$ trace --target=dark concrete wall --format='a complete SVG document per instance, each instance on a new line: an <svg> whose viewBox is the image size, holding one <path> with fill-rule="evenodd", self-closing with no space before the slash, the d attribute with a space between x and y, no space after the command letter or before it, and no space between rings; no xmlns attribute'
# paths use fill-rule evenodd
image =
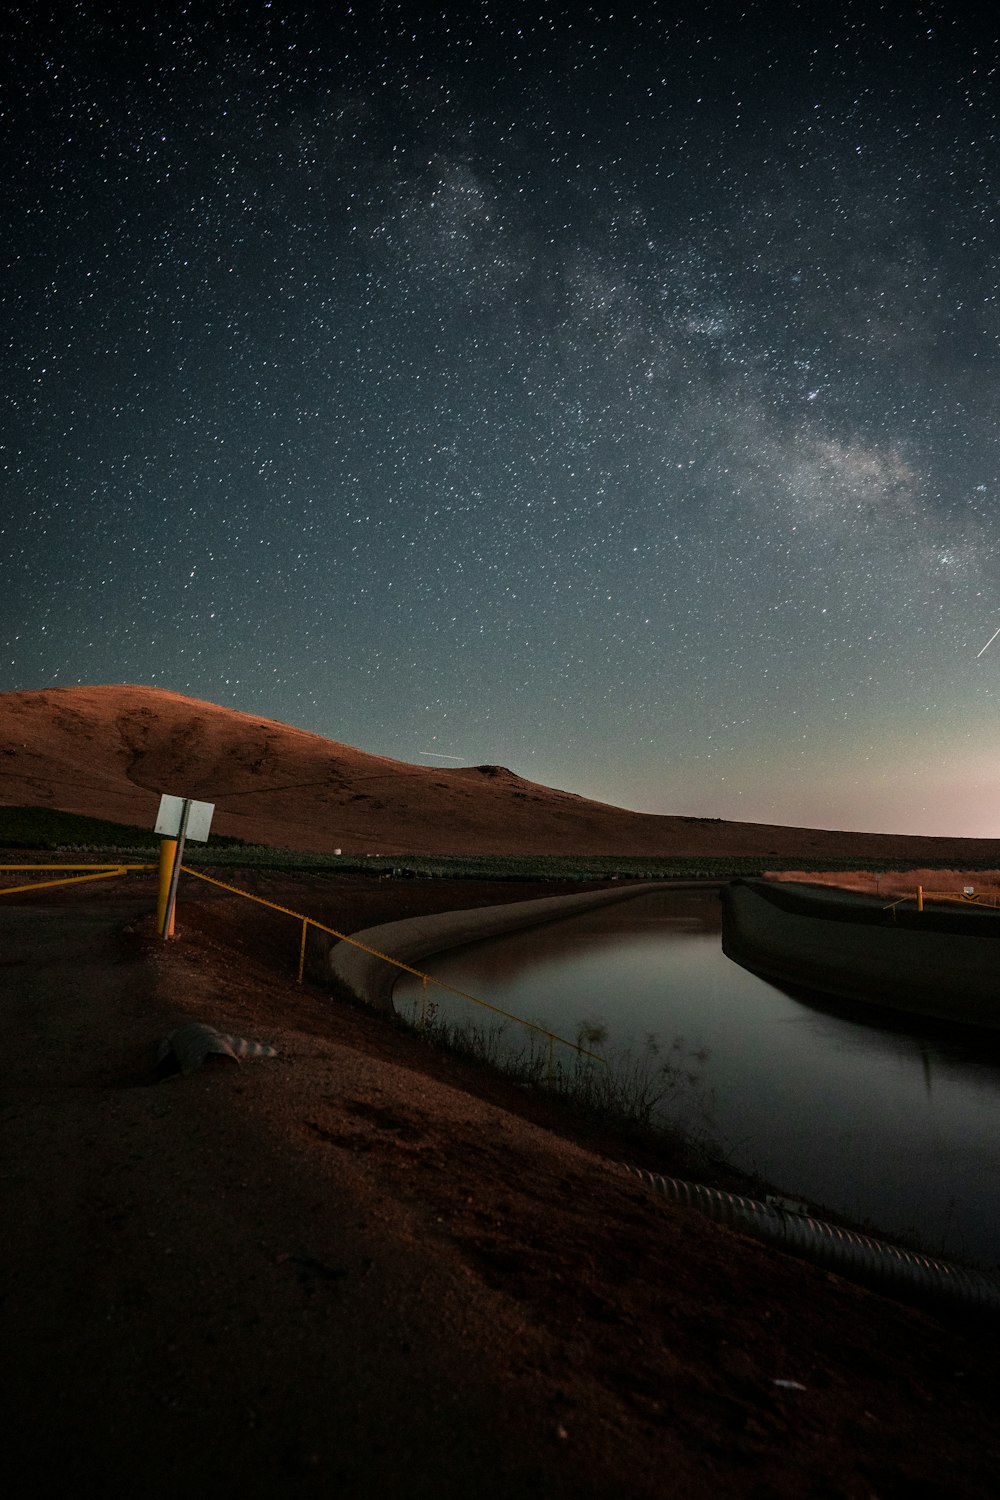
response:
<svg viewBox="0 0 1000 1500"><path fill-rule="evenodd" d="M1000 914L976 913L971 921L943 931L930 912L925 926L914 916L904 926L893 924L892 914L877 904L878 917L859 907L855 921L843 899L810 891L804 899L763 881L738 881L728 886L723 895L723 947L728 957L778 984L812 990L836 998L871 1003L955 1023L1000 1029Z"/></svg>

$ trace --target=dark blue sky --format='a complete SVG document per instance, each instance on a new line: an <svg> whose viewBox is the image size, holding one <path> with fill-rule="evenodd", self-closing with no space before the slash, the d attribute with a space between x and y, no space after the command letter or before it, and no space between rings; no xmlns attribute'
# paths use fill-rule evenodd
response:
<svg viewBox="0 0 1000 1500"><path fill-rule="evenodd" d="M644 810L911 832L1000 835L999 643L976 655L1000 623L1000 226L997 31L946 5L700 5L598 6L261 4L13 5L5 12L2 461L0 690L119 681L151 683L286 721L373 751L427 764L501 762L534 779Z"/></svg>

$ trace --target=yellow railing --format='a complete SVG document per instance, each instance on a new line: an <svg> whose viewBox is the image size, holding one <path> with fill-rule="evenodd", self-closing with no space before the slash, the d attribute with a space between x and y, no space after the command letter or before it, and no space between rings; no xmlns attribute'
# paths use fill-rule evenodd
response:
<svg viewBox="0 0 1000 1500"><path fill-rule="evenodd" d="M605 1065L607 1061L598 1054L547 1029L520 1017L363 943L308 916L270 901L186 866L182 866L183 872L217 887L297 919L302 923L299 953L297 983L302 982L308 928L311 926L421 979L424 995L428 984L432 984L548 1039L547 1072L552 1078L554 1047L556 1042ZM422 1004L422 1020L426 1009Z"/></svg>
<svg viewBox="0 0 1000 1500"><path fill-rule="evenodd" d="M918 886L913 895L904 895L885 905L882 909L894 911L900 906L911 900L915 901L918 911L923 912L925 901L944 902L979 905L992 909L1000 908L1000 894L982 894L946 891L930 891Z"/></svg>
<svg viewBox="0 0 1000 1500"><path fill-rule="evenodd" d="M65 870L86 870L92 873L72 876L44 882L31 881L0 888L0 895L30 891L111 878L135 871L155 868L148 864L95 865L91 864L58 864L18 865L0 865L1 873Z"/></svg>

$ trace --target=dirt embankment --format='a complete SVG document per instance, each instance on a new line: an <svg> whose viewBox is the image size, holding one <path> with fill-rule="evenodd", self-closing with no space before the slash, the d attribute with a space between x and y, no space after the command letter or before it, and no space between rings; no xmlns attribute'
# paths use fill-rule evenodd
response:
<svg viewBox="0 0 1000 1500"><path fill-rule="evenodd" d="M943 899L956 902L967 891L989 904L1000 903L1000 869L978 869L972 870L917 867L875 872L864 870L825 872L785 870L767 873L766 878L775 881L818 885L882 898L886 901L916 901L921 890L925 900Z"/></svg>
<svg viewBox="0 0 1000 1500"><path fill-rule="evenodd" d="M235 898L187 895L176 942L154 940L141 897L69 893L56 902L19 895L0 907L7 1000L0 1014L6 1154L3 1333L8 1472L31 1475L34 1492L167 1495L630 1496L993 1496L1000 1451L994 1341L949 1328L664 1204L612 1166L627 1144L545 1100L481 1075L371 1014L288 978L293 944L277 913L234 923ZM157 1039L191 1016L277 1046L280 1056L158 1084L151 1081ZM337 896L345 927L378 921L386 888ZM691 1165L665 1148L648 1165L683 1174ZM448 896L441 883L405 893L415 906Z"/></svg>

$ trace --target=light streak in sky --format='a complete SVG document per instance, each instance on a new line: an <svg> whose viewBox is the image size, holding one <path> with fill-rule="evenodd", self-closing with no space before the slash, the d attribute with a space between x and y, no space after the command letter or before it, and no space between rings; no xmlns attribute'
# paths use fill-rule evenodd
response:
<svg viewBox="0 0 1000 1500"><path fill-rule="evenodd" d="M422 751L417 753L422 756L462 762L464 758L459 756L444 754L437 752L430 752Z"/></svg>
<svg viewBox="0 0 1000 1500"><path fill-rule="evenodd" d="M998 636L1000 636L1000 629L999 627L990 638L990 639L977 655L977 659L979 659Z"/></svg>

